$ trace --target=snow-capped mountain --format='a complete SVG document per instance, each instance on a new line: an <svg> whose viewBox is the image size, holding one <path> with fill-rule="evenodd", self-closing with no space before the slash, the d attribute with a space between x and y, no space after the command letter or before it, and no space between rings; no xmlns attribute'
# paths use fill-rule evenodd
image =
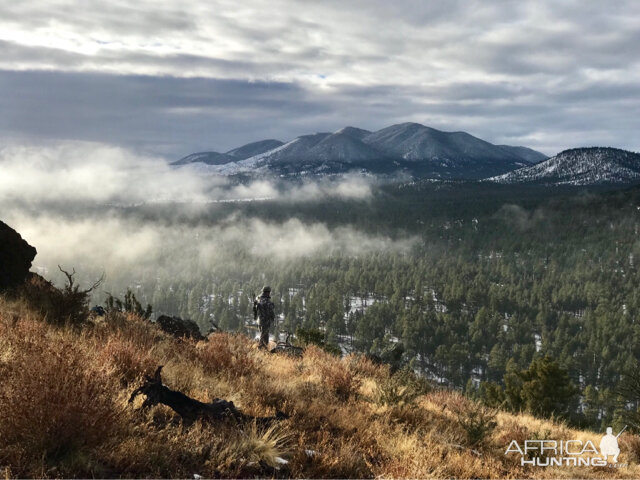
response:
<svg viewBox="0 0 640 480"><path fill-rule="evenodd" d="M318 133L301 136L279 147L260 155L260 159L272 163L284 163L293 162L306 159L310 151L323 140L331 135L330 133Z"/></svg>
<svg viewBox="0 0 640 480"><path fill-rule="evenodd" d="M191 154L179 160L172 163L172 165L180 166L195 163L202 163L208 165L223 165L227 163L235 161L236 159L225 154L217 152L200 152L198 153Z"/></svg>
<svg viewBox="0 0 640 480"><path fill-rule="evenodd" d="M177 166L195 163L202 163L208 165L224 165L228 163L243 160L263 153L274 149L284 144L280 140L268 139L247 144L224 153L214 152L203 152L191 154L171 164Z"/></svg>
<svg viewBox="0 0 640 480"><path fill-rule="evenodd" d="M204 162L211 166L207 171L219 174L249 173L257 170L279 175L336 174L354 170L377 174L402 173L417 177L444 178L483 178L504 173L530 164L533 153L544 159L544 154L522 147L509 147L497 146L463 132L444 132L415 123L402 123L373 132L353 127L345 127L333 133L319 133L301 136L285 144L276 144L271 150L262 150L268 141L259 142L232 150L216 163ZM252 145L259 145L254 156L233 157L238 151L249 152ZM183 165L194 161L192 155L173 164Z"/></svg>
<svg viewBox="0 0 640 480"><path fill-rule="evenodd" d="M604 147L592 147L566 150L551 158L534 165L516 170L502 175L493 177L487 180L502 183L537 183L551 185L578 185L576 186L611 184L624 184L640 182L640 154L619 149Z"/></svg>
<svg viewBox="0 0 640 480"><path fill-rule="evenodd" d="M226 152L226 155L232 157L236 160L243 160L263 153L274 149L284 144L284 142L273 139L266 140L253 142Z"/></svg>
<svg viewBox="0 0 640 480"><path fill-rule="evenodd" d="M313 160L328 161L335 160L349 162L349 161L372 160L386 157L385 152L379 150L365 143L356 136L346 133L337 132L326 137L307 152L307 158Z"/></svg>
<svg viewBox="0 0 640 480"><path fill-rule="evenodd" d="M519 155L477 138L465 132L444 132L415 123L404 123L389 127L370 134L364 137L363 141L372 146L406 160L460 163L468 163L476 161L483 161L495 163L503 162L510 163L521 163L523 159Z"/></svg>

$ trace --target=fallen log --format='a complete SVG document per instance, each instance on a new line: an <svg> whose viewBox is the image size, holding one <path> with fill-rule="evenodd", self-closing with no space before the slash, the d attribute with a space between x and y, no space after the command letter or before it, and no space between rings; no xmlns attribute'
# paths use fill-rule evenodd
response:
<svg viewBox="0 0 640 480"><path fill-rule="evenodd" d="M238 410L232 402L216 398L212 403L205 403L189 397L181 392L172 390L162 383L161 372L163 367L159 365L153 377L145 375L145 382L130 395L129 404L139 395L146 396L141 408L145 409L158 404L165 404L180 415L185 422L191 423L199 419L212 423L221 421L230 420L240 423L255 422L261 425L268 425L274 422L290 418L285 413L277 411L276 415L268 417L256 417L245 414Z"/></svg>
<svg viewBox="0 0 640 480"><path fill-rule="evenodd" d="M291 334L286 331L287 335L285 341L278 341L275 347L271 349L269 353L274 354L284 354L293 357L301 358L304 354L304 350L303 348L292 345L289 340Z"/></svg>

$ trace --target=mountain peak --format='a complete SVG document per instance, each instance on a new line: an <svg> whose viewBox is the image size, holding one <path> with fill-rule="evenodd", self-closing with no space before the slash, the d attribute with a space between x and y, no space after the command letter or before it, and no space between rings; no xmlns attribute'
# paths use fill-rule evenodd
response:
<svg viewBox="0 0 640 480"><path fill-rule="evenodd" d="M388 127L386 128L405 129L410 129L431 128L416 122L402 122L404 123L395 124Z"/></svg>
<svg viewBox="0 0 640 480"><path fill-rule="evenodd" d="M370 131L351 126L347 126L333 133L338 134L344 134L362 140L364 137L372 132Z"/></svg>

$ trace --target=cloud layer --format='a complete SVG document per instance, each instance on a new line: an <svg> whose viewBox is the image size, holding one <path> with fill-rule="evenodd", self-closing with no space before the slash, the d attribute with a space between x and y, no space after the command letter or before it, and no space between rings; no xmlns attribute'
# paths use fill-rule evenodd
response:
<svg viewBox="0 0 640 480"><path fill-rule="evenodd" d="M104 144L83 142L59 142L54 145L42 146L12 146L0 148L0 206L31 206L45 210L60 204L82 206L103 205L126 206L148 203L184 203L209 205L221 202L271 199L288 202L304 202L321 200L328 197L364 200L371 196L372 180L358 175L348 175L335 179L305 180L294 183L281 184L271 179L256 180L247 184L232 183L227 178L204 174L197 169L171 167L159 158L137 154L125 149Z"/></svg>
<svg viewBox="0 0 640 480"><path fill-rule="evenodd" d="M140 148L173 158L202 149L226 150L256 139L273 137L284 140L317 130L335 130L347 124L376 129L399 121L418 121L442 129L463 129L495 143L523 144L552 154L566 147L599 144L640 150L636 137L640 92L640 3L630 0L608 3L592 0L468 1L426 2L419 0L392 2L374 0L303 2L288 0L208 1L108 3L91 0L70 5L60 0L0 4L0 73L5 140L23 136L92 140Z"/></svg>
<svg viewBox="0 0 640 480"><path fill-rule="evenodd" d="M323 256L334 254L349 255L383 252L409 251L416 243L416 237L394 240L384 236L368 235L349 227L330 228L320 223L306 223L293 218L279 224L253 218L238 219L232 217L215 225L191 226L145 222L123 218L110 214L102 218L69 218L63 215L9 214L6 219L27 241L39 250L33 265L44 265L51 269L58 265L83 265L109 272L124 269L133 276L137 268L158 268L169 260L175 275L190 276L192 268L184 268L187 262L200 268L211 268L219 262L234 263L234 257L230 253L287 261L304 257Z"/></svg>
<svg viewBox="0 0 640 480"><path fill-rule="evenodd" d="M261 258L285 263L299 258L334 254L349 255L387 251L408 251L416 242L415 238L393 239L380 235L370 235L347 226L331 228L320 222L303 222L294 218L276 221L239 215L235 209L217 210L222 203L271 200L273 205L320 201L330 198L367 201L375 188L370 179L360 176L345 176L338 179L284 183L263 179L247 184L233 183L224 178L203 175L189 168L172 169L162 159L135 154L125 149L101 144L81 142L66 142L48 146L3 147L0 151L0 219L14 228L39 251L33 265L46 268L55 279L58 264L97 274L103 270L112 277L121 276L128 282L143 272L150 274L163 270L174 276L188 279L198 269L213 269L221 264L231 268L239 258ZM135 208L141 204L153 204L153 209Z"/></svg>

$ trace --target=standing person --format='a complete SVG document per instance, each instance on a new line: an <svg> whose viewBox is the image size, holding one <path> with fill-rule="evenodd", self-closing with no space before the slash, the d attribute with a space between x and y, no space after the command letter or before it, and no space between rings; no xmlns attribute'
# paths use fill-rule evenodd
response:
<svg viewBox="0 0 640 480"><path fill-rule="evenodd" d="M268 286L264 286L261 295L254 300L253 313L254 311L254 320L257 319L260 327L260 337L259 348L267 348L269 343L269 329L275 318L274 305L270 298L271 288Z"/></svg>

